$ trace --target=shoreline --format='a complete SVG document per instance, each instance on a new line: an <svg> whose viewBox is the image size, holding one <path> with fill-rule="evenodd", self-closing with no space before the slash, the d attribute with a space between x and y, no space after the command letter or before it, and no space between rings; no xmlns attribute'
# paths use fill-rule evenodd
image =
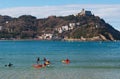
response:
<svg viewBox="0 0 120 79"><path fill-rule="evenodd" d="M3 40L0 39L0 41L62 41L75 42L120 42L120 40L88 40L74 39L63 39L59 40L55 39L57 40L53 39L48 40L42 39L3 39L5 40L1 39Z"/></svg>

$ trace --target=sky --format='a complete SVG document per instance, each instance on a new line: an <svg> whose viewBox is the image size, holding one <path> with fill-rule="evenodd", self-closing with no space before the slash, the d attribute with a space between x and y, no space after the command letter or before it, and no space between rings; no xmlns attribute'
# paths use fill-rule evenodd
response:
<svg viewBox="0 0 120 79"><path fill-rule="evenodd" d="M105 20L105 21L111 25L116 29L120 31L120 0L0 0L0 15L7 15L13 17L18 17L22 15L32 15L37 17L38 18L45 18L52 15L61 16L65 16L73 14L76 14L80 12L83 7L86 10L92 11L92 12L95 16L99 16Z"/></svg>

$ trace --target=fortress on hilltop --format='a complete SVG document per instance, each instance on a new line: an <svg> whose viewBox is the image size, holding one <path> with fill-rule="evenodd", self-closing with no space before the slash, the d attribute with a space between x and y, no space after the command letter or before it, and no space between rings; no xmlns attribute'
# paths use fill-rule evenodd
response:
<svg viewBox="0 0 120 79"><path fill-rule="evenodd" d="M91 16L92 14L92 12L90 11L86 11L85 9L81 9L83 10L75 16Z"/></svg>

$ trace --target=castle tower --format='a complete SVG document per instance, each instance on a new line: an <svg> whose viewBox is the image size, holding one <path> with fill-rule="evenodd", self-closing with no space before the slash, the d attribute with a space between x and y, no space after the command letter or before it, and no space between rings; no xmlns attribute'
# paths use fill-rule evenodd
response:
<svg viewBox="0 0 120 79"><path fill-rule="evenodd" d="M80 13L77 14L77 16L91 16L92 15L91 11L87 11L83 8Z"/></svg>
<svg viewBox="0 0 120 79"><path fill-rule="evenodd" d="M85 10L84 7L80 13L80 15L85 15Z"/></svg>

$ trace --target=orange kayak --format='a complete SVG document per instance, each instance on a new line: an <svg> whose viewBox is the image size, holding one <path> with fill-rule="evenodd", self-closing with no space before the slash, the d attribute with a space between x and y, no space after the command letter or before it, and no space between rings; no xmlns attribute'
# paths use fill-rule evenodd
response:
<svg viewBox="0 0 120 79"><path fill-rule="evenodd" d="M41 64L40 64L34 64L33 67L38 69L43 67L42 66Z"/></svg>
<svg viewBox="0 0 120 79"><path fill-rule="evenodd" d="M70 62L71 61L63 60L62 63L69 64Z"/></svg>

